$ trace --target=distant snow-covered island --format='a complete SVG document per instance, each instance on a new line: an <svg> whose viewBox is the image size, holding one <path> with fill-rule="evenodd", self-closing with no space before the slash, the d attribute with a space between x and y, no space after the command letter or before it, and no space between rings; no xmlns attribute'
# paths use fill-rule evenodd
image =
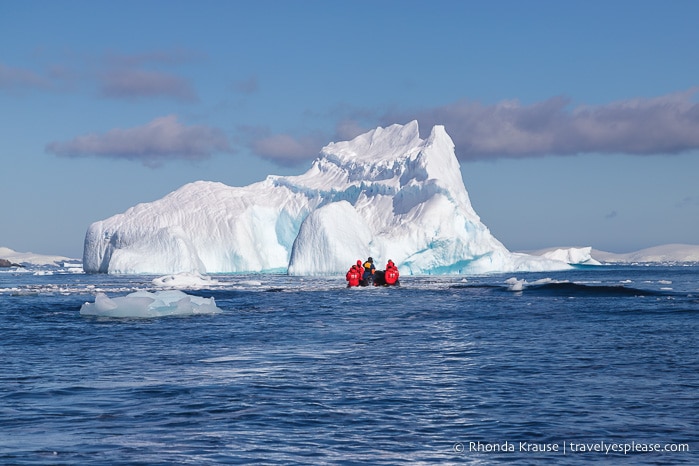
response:
<svg viewBox="0 0 699 466"><path fill-rule="evenodd" d="M68 267L76 268L81 267L81 260L57 255L47 255L37 254L30 252L18 252L7 247L0 247L0 259L4 259L5 264L9 262L11 265L3 265L0 262L0 267L35 266L45 266Z"/></svg>
<svg viewBox="0 0 699 466"><path fill-rule="evenodd" d="M699 245L679 244L666 244L642 249L637 251L626 253L615 253L595 249L591 249L590 256L601 264L608 264L655 263L669 264L676 263L686 263L699 262ZM521 251L528 254L555 257L575 249L576 248L548 248L530 251Z"/></svg>
<svg viewBox="0 0 699 466"><path fill-rule="evenodd" d="M592 253L595 258L600 261L606 263L678 263L699 262L699 245L677 244L667 244L658 246L652 247L629 253L621 254L601 251L593 249Z"/></svg>

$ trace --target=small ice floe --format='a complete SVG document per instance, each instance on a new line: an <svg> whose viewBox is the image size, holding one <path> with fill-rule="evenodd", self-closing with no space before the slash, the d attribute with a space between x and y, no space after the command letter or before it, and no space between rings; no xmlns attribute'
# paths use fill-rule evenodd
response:
<svg viewBox="0 0 699 466"><path fill-rule="evenodd" d="M121 297L109 298L105 293L97 293L94 303L85 302L80 309L80 314L89 316L133 318L149 318L176 315L215 314L223 312L216 305L213 297L207 298L192 296L178 290L169 290L152 293L145 291L139 291Z"/></svg>
<svg viewBox="0 0 699 466"><path fill-rule="evenodd" d="M164 276L153 279L152 283L156 286L163 288L174 289L197 289L209 287L209 286L218 284L218 281L211 279L211 277L205 276L198 273L181 273L177 274Z"/></svg>
<svg viewBox="0 0 699 466"><path fill-rule="evenodd" d="M527 282L524 279L520 280L514 277L512 277L508 279L504 282L508 285L508 291L522 291L524 287Z"/></svg>
<svg viewBox="0 0 699 466"><path fill-rule="evenodd" d="M544 278L540 279L530 282L524 279L517 279L516 277L512 277L504 281L508 286L508 291L513 291L517 292L522 291L527 287L534 286L541 286L551 284L569 283L567 281L555 280L551 278Z"/></svg>
<svg viewBox="0 0 699 466"><path fill-rule="evenodd" d="M252 287L262 286L262 282L258 280L244 280L239 282L238 281L238 285L245 286L254 286Z"/></svg>
<svg viewBox="0 0 699 466"><path fill-rule="evenodd" d="M63 270L65 273L78 274L83 274L85 273L83 269L83 267L81 263L77 264L69 263L64 263L63 266Z"/></svg>

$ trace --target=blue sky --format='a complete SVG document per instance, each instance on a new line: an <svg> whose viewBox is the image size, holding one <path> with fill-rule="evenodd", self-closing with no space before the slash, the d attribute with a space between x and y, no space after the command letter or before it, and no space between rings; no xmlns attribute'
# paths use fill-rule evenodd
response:
<svg viewBox="0 0 699 466"><path fill-rule="evenodd" d="M418 120L425 136L433 124L443 124L455 142L464 180L476 211L495 236L513 251L555 246L591 246L616 253L669 243L699 244L699 36L699 2L693 1L229 1L0 1L0 245L20 251L81 257L86 227L139 203L153 201L191 181L211 180L242 187L272 174L289 175L305 172L324 144L350 138L373 127Z"/></svg>

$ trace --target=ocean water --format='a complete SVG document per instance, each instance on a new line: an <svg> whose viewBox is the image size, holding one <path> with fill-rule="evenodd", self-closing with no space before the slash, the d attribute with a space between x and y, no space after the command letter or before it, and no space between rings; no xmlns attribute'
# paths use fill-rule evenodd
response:
<svg viewBox="0 0 699 466"><path fill-rule="evenodd" d="M215 299L221 314L137 319L80 316L81 304L94 301L97 291L116 298L137 290L154 290L153 277L1 271L0 277L0 465L183 464L574 464L595 461L611 464L699 464L699 266L605 266L558 273L523 273L475 277L401 277L401 288L346 289L342 276L318 280L278 275L222 275L206 289L186 290L188 294Z"/></svg>

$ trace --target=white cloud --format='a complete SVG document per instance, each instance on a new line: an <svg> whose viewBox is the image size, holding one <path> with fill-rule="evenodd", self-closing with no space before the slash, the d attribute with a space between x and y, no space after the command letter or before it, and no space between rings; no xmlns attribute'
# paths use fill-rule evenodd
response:
<svg viewBox="0 0 699 466"><path fill-rule="evenodd" d="M287 134L277 134L256 139L251 142L251 148L256 155L283 165L292 166L309 160L314 158L319 154L320 150L327 142L320 137L306 136L296 138Z"/></svg>
<svg viewBox="0 0 699 466"><path fill-rule="evenodd" d="M120 69L103 73L101 79L101 92L104 96L116 98L169 97L184 101L196 101L198 96L189 82L179 77L167 73L134 69Z"/></svg>
<svg viewBox="0 0 699 466"><path fill-rule="evenodd" d="M47 78L30 70L19 68L6 66L0 63L0 90L47 89L51 87L51 81Z"/></svg>
<svg viewBox="0 0 699 466"><path fill-rule="evenodd" d="M699 149L699 104L691 100L699 88L694 88L684 92L647 99L632 99L595 106L580 106L571 108L569 98L556 97L530 105L523 105L517 101L505 101L489 106L467 101L461 101L448 105L411 112L394 112L381 117L383 125L417 118L424 130L436 124L444 124L455 143L457 155L463 160L471 159L505 157L526 157L548 155L567 155L587 153L660 154L672 154Z"/></svg>
<svg viewBox="0 0 699 466"><path fill-rule="evenodd" d="M518 100L503 101L491 106L464 100L442 106L411 111L395 110L380 116L367 110L342 108L329 117L337 117L334 140L348 140L376 125L387 126L417 119L424 138L434 125L444 125L455 144L457 156L462 160L491 159L509 157L529 157L605 153L637 155L670 154L699 150L699 104L693 101L694 96L699 88L653 98L630 99L596 106L572 106L569 98L559 96L529 105L523 105ZM288 165L313 159L322 147L332 140L330 134L320 134L296 136L289 134L271 135L268 131L245 129L252 141L249 146L257 156Z"/></svg>
<svg viewBox="0 0 699 466"><path fill-rule="evenodd" d="M198 160L208 158L213 152L229 152L230 148L226 137L221 130L204 126L186 126L180 123L174 114L155 119L143 126L124 129L116 128L102 134L88 134L63 142L51 142L45 147L48 152L67 157L105 157L140 161L147 166L154 167L175 159Z"/></svg>
<svg viewBox="0 0 699 466"><path fill-rule="evenodd" d="M245 94L253 94L259 90L259 81L257 76L251 76L246 79L237 81L233 83L233 89L238 92Z"/></svg>

